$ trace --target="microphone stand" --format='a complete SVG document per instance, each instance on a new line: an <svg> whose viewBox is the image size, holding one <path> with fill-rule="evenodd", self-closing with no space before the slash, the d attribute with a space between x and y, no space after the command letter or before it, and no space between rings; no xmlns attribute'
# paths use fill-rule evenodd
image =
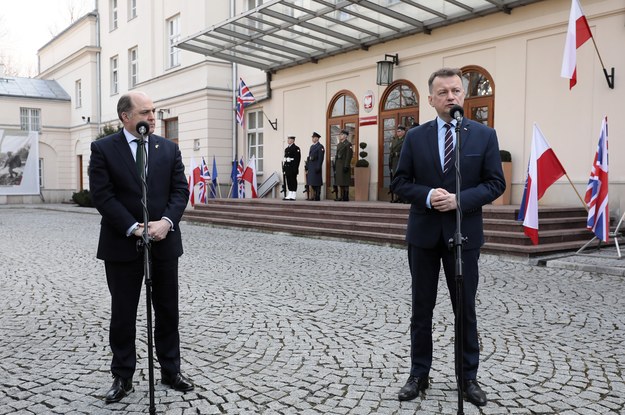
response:
<svg viewBox="0 0 625 415"><path fill-rule="evenodd" d="M143 213L143 231L142 238L138 243L143 247L144 261L144 271L146 292L147 324L148 356L149 399L149 414L156 414L154 391L154 375L153 352L152 313L152 294L151 257L151 238L148 233L149 217L147 203L147 190L146 171L147 159L144 145L145 143L145 134L140 130L141 138L138 143L137 152L142 154L143 168L140 174L142 193L142 197L141 201ZM144 129L139 126L139 130Z"/></svg>
<svg viewBox="0 0 625 415"><path fill-rule="evenodd" d="M467 240L462 236L461 229L461 214L460 191L461 185L460 162L461 132L460 131L462 117L458 117L455 129L456 139L455 156L456 178L456 231L452 239L449 240L449 248L454 250L455 268L455 282L456 302L455 325L455 364L458 395L458 415L463 415L463 391L464 387L463 382L464 378L463 367L463 341L464 337L463 316L463 302L464 296L463 283L462 258L463 244Z"/></svg>

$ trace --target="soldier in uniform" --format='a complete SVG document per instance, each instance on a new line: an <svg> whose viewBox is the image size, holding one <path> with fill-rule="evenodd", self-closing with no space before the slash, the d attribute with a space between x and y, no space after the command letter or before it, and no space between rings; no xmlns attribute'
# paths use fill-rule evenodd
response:
<svg viewBox="0 0 625 415"><path fill-rule="evenodd" d="M287 142L288 144L284 151L283 170L286 183L287 192L283 200L296 200L297 182L297 176L299 172L299 168L301 157L300 148L294 144L295 138L294 136L287 136Z"/></svg>
<svg viewBox="0 0 625 415"><path fill-rule="evenodd" d="M310 200L320 201L321 187L323 185L322 168L325 157L325 150L323 145L319 143L320 135L316 132L312 132L312 144L309 151L308 162L308 169L307 180L309 187L309 192L312 188L312 194L310 194Z"/></svg>
<svg viewBox="0 0 625 415"><path fill-rule="evenodd" d="M393 137L389 149L389 162L388 162L390 174L390 180L392 183L398 164L401 150L404 140L406 129L402 124L397 127L396 133ZM396 203L402 201L393 193L391 193L391 203Z"/></svg>
<svg viewBox="0 0 625 415"><path fill-rule="evenodd" d="M346 130L342 130L339 136L339 143L337 144L335 160L335 180L336 184L340 189L341 194L338 200L349 201L349 188L351 180L351 162L353 155L352 143L346 139L350 133Z"/></svg>

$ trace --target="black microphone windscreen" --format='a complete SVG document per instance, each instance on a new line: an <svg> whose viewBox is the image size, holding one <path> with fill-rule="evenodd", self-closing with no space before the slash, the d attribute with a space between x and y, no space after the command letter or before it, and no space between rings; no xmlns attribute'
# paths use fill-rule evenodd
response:
<svg viewBox="0 0 625 415"><path fill-rule="evenodd" d="M462 107L459 105L454 105L450 110L450 114L452 118L456 119L461 118L464 116L464 112L463 107Z"/></svg>
<svg viewBox="0 0 625 415"><path fill-rule="evenodd" d="M141 135L146 135L149 131L149 124L145 121L140 121L136 126L136 131Z"/></svg>

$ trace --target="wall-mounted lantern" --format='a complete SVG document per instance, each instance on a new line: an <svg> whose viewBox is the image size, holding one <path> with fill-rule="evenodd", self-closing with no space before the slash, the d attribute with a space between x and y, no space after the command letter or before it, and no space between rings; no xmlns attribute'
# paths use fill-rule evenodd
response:
<svg viewBox="0 0 625 415"><path fill-rule="evenodd" d="M398 54L393 55L385 54L384 60L377 62L377 76L376 81L377 85L390 85L393 81L393 66L399 64ZM392 60L387 60L389 58Z"/></svg>

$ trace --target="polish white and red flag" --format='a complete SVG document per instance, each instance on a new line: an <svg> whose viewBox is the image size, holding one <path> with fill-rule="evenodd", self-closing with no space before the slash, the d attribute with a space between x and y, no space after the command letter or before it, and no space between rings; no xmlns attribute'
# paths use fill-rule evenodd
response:
<svg viewBox="0 0 625 415"><path fill-rule="evenodd" d="M247 181L251 186L251 198L257 198L257 186L256 167L256 163L255 156L252 156L248 162L247 166L244 171L242 175L242 180Z"/></svg>
<svg viewBox="0 0 625 415"><path fill-rule="evenodd" d="M609 224L608 187L608 132L607 117L604 117L602 124L597 151L596 151L585 196L585 201L588 207L587 229L591 230L596 236L600 240L607 242L609 238Z"/></svg>
<svg viewBox="0 0 625 415"><path fill-rule="evenodd" d="M189 197L191 205L194 206L196 201L195 192L195 186L202 181L201 173L200 168L196 163L194 158L190 158L190 174L188 178L189 192Z"/></svg>
<svg viewBox="0 0 625 415"><path fill-rule="evenodd" d="M553 151L536 123L534 123L532 143L528 168L528 173L523 196L519 212L518 220L523 222L524 232L531 240L534 245L538 245L538 202L550 186L566 173L560 162Z"/></svg>
<svg viewBox="0 0 625 415"><path fill-rule="evenodd" d="M569 86L571 90L577 83L576 62L576 51L587 41L591 39L592 35L586 18L581 8L579 0L572 0L572 3L566 37L562 67L561 72L561 77L570 79Z"/></svg>

